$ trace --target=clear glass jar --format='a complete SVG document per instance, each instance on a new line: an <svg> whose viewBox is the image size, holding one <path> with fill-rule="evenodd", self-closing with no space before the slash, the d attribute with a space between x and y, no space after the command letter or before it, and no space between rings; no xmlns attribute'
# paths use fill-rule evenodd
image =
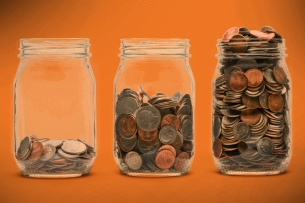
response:
<svg viewBox="0 0 305 203"><path fill-rule="evenodd" d="M14 85L14 149L18 167L24 176L40 178L57 178L76 177L87 174L93 166L96 154L95 107L95 79L89 61L90 54L89 51L89 39L33 39L20 39L20 64L16 74Z"/></svg>
<svg viewBox="0 0 305 203"><path fill-rule="evenodd" d="M276 31L265 32L265 34L255 31L250 31L245 28L239 28L239 32L244 34L242 38L240 35L233 40L224 42L222 38L217 41L218 55L217 53L218 63L213 77L212 86L213 91L212 118L212 147L215 164L222 174L239 175L271 175L283 173L289 164L291 157L291 137L292 133L291 120L291 80L288 68L285 61L285 41ZM268 33L276 33L269 37Z"/></svg>
<svg viewBox="0 0 305 203"><path fill-rule="evenodd" d="M121 39L121 61L114 82L114 157L119 169L121 173L133 176L180 176L187 173L191 165L194 155L194 134L193 130L194 122L194 116L195 84L191 69L189 65L189 43L187 39Z"/></svg>

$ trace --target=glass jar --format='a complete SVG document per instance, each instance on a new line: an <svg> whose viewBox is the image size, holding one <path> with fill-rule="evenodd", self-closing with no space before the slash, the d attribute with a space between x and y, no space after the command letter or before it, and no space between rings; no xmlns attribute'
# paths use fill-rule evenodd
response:
<svg viewBox="0 0 305 203"><path fill-rule="evenodd" d="M271 175L283 173L289 164L291 157L291 86L291 80L288 68L285 61L285 40L275 31L270 26L265 26L259 31L250 31L244 27L240 28L231 28L225 33L224 38L217 41L218 55L217 53L218 62L212 81L213 94L212 137L212 145L215 164L222 174L239 175Z"/></svg>
<svg viewBox="0 0 305 203"><path fill-rule="evenodd" d="M191 69L189 65L189 43L187 39L121 39L121 61L114 82L114 158L121 173L132 176L180 176L187 173L191 165L194 155L194 134L193 130L194 122L194 116L195 84Z"/></svg>
<svg viewBox="0 0 305 203"><path fill-rule="evenodd" d="M40 178L56 178L77 177L83 175L88 174L94 162L96 154L95 107L95 79L89 61L90 54L89 51L89 39L33 39L20 39L20 64L16 74L14 85L14 149L18 167L24 176Z"/></svg>

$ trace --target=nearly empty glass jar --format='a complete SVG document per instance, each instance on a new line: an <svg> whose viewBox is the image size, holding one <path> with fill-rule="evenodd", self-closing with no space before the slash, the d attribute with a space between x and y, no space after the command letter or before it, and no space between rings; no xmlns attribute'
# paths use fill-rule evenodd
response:
<svg viewBox="0 0 305 203"><path fill-rule="evenodd" d="M34 39L21 39L20 44L20 64L15 78L14 89L14 149L17 165L24 176L43 178L58 178L75 177L87 174L91 169L95 159L96 153L95 108L95 79L89 61L89 39Z"/></svg>
<svg viewBox="0 0 305 203"><path fill-rule="evenodd" d="M114 82L114 157L120 171L124 174L132 176L181 176L188 172L194 156L194 114L195 84L191 69L189 65L189 43L187 39L121 39L121 61Z"/></svg>
<svg viewBox="0 0 305 203"><path fill-rule="evenodd" d="M214 75L212 84L213 88L212 142L214 159L217 166L221 173L233 175L272 175L282 173L286 170L291 158L291 84L291 80L288 68L285 61L285 41L278 32L269 26L265 26L258 30L249 30L245 27L233 27L226 31L222 39L217 40L218 55L217 53L218 63Z"/></svg>

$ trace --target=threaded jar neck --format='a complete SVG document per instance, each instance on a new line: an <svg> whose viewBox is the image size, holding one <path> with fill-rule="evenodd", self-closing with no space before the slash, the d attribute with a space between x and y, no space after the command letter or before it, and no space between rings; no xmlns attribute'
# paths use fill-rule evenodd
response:
<svg viewBox="0 0 305 203"><path fill-rule="evenodd" d="M188 39L158 38L129 38L121 39L121 44L120 49L122 54L118 55L122 58L143 58L141 57L150 58L169 58L173 57L182 58L188 58L192 55L189 54L189 47L190 47Z"/></svg>
<svg viewBox="0 0 305 203"><path fill-rule="evenodd" d="M65 58L69 57L74 58L84 58L92 56L89 52L89 39L83 38L28 38L26 39L20 39L20 53L18 56L21 58Z"/></svg>
<svg viewBox="0 0 305 203"><path fill-rule="evenodd" d="M241 41L236 40L236 38L234 42L222 42L222 38L217 40L217 45L218 52L216 55L217 58L222 59L235 59L239 58L260 59L275 59L284 58L288 55L284 53L286 49L285 44L285 39L279 38L273 38L272 41L262 40L254 38L249 38L246 42L242 38Z"/></svg>

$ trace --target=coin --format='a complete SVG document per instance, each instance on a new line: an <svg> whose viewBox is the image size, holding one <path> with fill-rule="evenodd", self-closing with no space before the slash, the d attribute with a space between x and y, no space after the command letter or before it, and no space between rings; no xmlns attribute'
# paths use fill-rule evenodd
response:
<svg viewBox="0 0 305 203"><path fill-rule="evenodd" d="M273 142L270 138L264 137L260 139L257 143L257 148L258 152L262 155L271 155L273 153L274 149L274 144Z"/></svg>
<svg viewBox="0 0 305 203"><path fill-rule="evenodd" d="M192 140L193 138L193 123L191 119L188 118L186 119L182 122L181 123L181 132L183 136L184 140Z"/></svg>
<svg viewBox="0 0 305 203"><path fill-rule="evenodd" d="M164 116L161 121L161 128L166 125L170 125L171 126L176 130L178 130L180 127L180 120L177 118L178 117L172 114L168 114Z"/></svg>
<svg viewBox="0 0 305 203"><path fill-rule="evenodd" d="M251 133L250 127L244 123L242 122L241 122L237 124L233 127L233 134L235 138L235 139L240 140L246 140L250 137Z"/></svg>
<svg viewBox="0 0 305 203"><path fill-rule="evenodd" d="M158 128L154 130L150 131L146 131L141 129L142 128L138 128L138 134L140 139L144 141L151 141L155 139L158 135Z"/></svg>
<svg viewBox="0 0 305 203"><path fill-rule="evenodd" d="M271 94L268 98L268 106L272 112L282 112L284 107L284 101L283 97L279 94Z"/></svg>
<svg viewBox="0 0 305 203"><path fill-rule="evenodd" d="M221 132L221 119L219 117L215 116L214 117L213 122L212 127L213 125L213 136L215 137L219 137L219 136Z"/></svg>
<svg viewBox="0 0 305 203"><path fill-rule="evenodd" d="M32 149L31 153L28 158L29 160L34 161L38 160L41 156L43 152L43 146L41 142L34 142L32 145Z"/></svg>
<svg viewBox="0 0 305 203"><path fill-rule="evenodd" d="M175 155L169 150L165 150L167 149L163 150L157 153L157 155L155 159L155 162L158 168L163 169L169 169L175 162Z"/></svg>
<svg viewBox="0 0 305 203"><path fill-rule="evenodd" d="M60 154L59 155L65 158L75 158L80 156L81 155L75 154L69 154L64 152L63 150L59 149L56 151Z"/></svg>
<svg viewBox="0 0 305 203"><path fill-rule="evenodd" d="M139 107L139 105L137 101L131 97L125 97L117 101L116 106L116 115L118 116L122 114L133 114Z"/></svg>
<svg viewBox="0 0 305 203"><path fill-rule="evenodd" d="M182 135L178 130L177 133L176 139L171 145L175 148L176 152L179 151L183 144L183 137Z"/></svg>
<svg viewBox="0 0 305 203"><path fill-rule="evenodd" d="M158 128L159 125L161 121L161 115L157 108L156 108L152 106L144 106L146 107L141 107L136 113L136 122L138 126L142 129L147 131L151 131L157 128Z"/></svg>
<svg viewBox="0 0 305 203"><path fill-rule="evenodd" d="M287 83L287 76L283 68L282 68L278 66L276 66L275 68L274 66L273 73L274 78L278 83L283 85Z"/></svg>
<svg viewBox="0 0 305 203"><path fill-rule="evenodd" d="M61 147L62 150L67 153L72 154L81 154L85 152L86 150L86 145L81 142L73 140L68 140L64 142L63 143Z"/></svg>
<svg viewBox="0 0 305 203"><path fill-rule="evenodd" d="M248 110L243 110L241 114L241 119L243 122L244 123L248 125L253 125L257 123L261 117L261 116L260 112L256 109L246 109Z"/></svg>
<svg viewBox="0 0 305 203"><path fill-rule="evenodd" d="M237 27L231 27L233 28L229 28L224 34L222 38L222 42L229 42L230 40L233 36L238 34L239 32L239 28Z"/></svg>
<svg viewBox="0 0 305 203"><path fill-rule="evenodd" d="M274 80L273 71L270 69L266 69L263 73L265 80L269 83L274 84L272 83L277 83L275 79Z"/></svg>
<svg viewBox="0 0 305 203"><path fill-rule="evenodd" d="M175 169L180 171L184 170L187 166L189 162L189 158L190 158L188 154L189 153L184 152L181 152L176 158L174 165L174 167Z"/></svg>
<svg viewBox="0 0 305 203"><path fill-rule="evenodd" d="M29 155L29 151L31 151L31 144L32 146L31 142L30 137L25 137L20 143L20 145L17 151L16 157L19 159L26 159Z"/></svg>
<svg viewBox="0 0 305 203"><path fill-rule="evenodd" d="M248 47L247 42L246 44L247 40L247 39L241 35L237 34L239 35L235 35L230 39L229 43L230 41L229 49L234 53L243 53L247 51Z"/></svg>
<svg viewBox="0 0 305 203"><path fill-rule="evenodd" d="M250 34L258 38L269 40L273 38L275 35L274 33L265 33L260 31L254 30L250 30Z"/></svg>
<svg viewBox="0 0 305 203"><path fill-rule="evenodd" d="M171 144L176 140L177 136L177 131L171 126L167 125L167 126L162 127L159 133L159 137L160 141L164 144Z"/></svg>
<svg viewBox="0 0 305 203"><path fill-rule="evenodd" d="M259 107L260 105L259 101L259 97L251 97L246 94L245 93L242 97L242 101L245 106L251 109L254 109Z"/></svg>
<svg viewBox="0 0 305 203"><path fill-rule="evenodd" d="M265 109L269 109L268 104L268 98L270 94L266 91L264 91L259 97L259 102L261 106Z"/></svg>
<svg viewBox="0 0 305 203"><path fill-rule="evenodd" d="M177 92L173 94L175 95L172 96L172 98L174 101L179 101L182 96L181 92Z"/></svg>
<svg viewBox="0 0 305 203"><path fill-rule="evenodd" d="M90 149L94 149L94 147L86 142L82 139L80 138L78 138L76 139L86 145L86 147Z"/></svg>
<svg viewBox="0 0 305 203"><path fill-rule="evenodd" d="M117 136L117 140L119 147L123 150L121 151L127 152L131 151L135 146L137 141L137 139L136 135L133 136L129 138L124 138L124 137L119 135L118 133Z"/></svg>
<svg viewBox="0 0 305 203"><path fill-rule="evenodd" d="M58 147L62 145L63 144L63 140L55 140L51 139L53 140L49 140L45 142L42 143L45 145L50 144L54 146L54 147Z"/></svg>
<svg viewBox="0 0 305 203"><path fill-rule="evenodd" d="M53 145L49 144L45 145L44 144L42 155L40 158L41 161L47 161L51 159L54 155L56 151L56 149Z"/></svg>
<svg viewBox="0 0 305 203"><path fill-rule="evenodd" d="M129 169L133 170L137 170L141 168L142 164L142 160L141 156L137 153L133 151L127 153L124 160Z"/></svg>
<svg viewBox="0 0 305 203"><path fill-rule="evenodd" d="M256 87L260 85L263 81L263 73L259 70L255 68L254 68L247 70L245 73L246 77L247 75L248 82L248 86L251 87Z"/></svg>
<svg viewBox="0 0 305 203"><path fill-rule="evenodd" d="M245 74L241 71L235 71L237 72L233 72L230 76L229 81L229 86L232 90L236 92L240 92L246 89L246 88L248 84L248 80Z"/></svg>
<svg viewBox="0 0 305 203"><path fill-rule="evenodd" d="M222 152L222 142L219 140L221 139L215 138L213 144L213 151L214 157L219 158L221 156Z"/></svg>
<svg viewBox="0 0 305 203"><path fill-rule="evenodd" d="M127 137L131 137L132 136L136 133L137 129L137 125L134 116L130 114L122 114L121 115L121 116L124 116L119 119L120 123L118 123L118 130L121 136Z"/></svg>

